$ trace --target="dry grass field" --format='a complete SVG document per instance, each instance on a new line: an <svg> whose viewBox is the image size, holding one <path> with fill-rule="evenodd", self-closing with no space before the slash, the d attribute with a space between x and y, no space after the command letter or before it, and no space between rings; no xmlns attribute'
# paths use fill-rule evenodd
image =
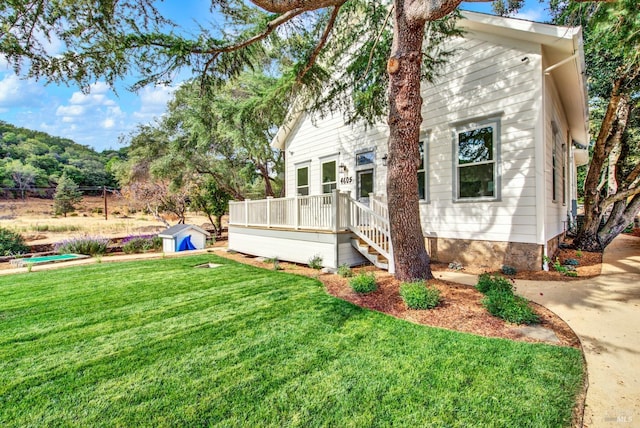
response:
<svg viewBox="0 0 640 428"><path fill-rule="evenodd" d="M107 215L105 220L105 200L100 196L85 196L77 206L77 210L66 217L53 215L53 199L28 198L24 201L20 199L0 199L0 227L8 228L22 234L29 245L35 245L55 243L68 238L82 236L99 236L113 238L124 237L130 235L154 233L165 229L165 225L151 215L145 213L120 196L116 195L107 195ZM208 223L208 219L201 215L193 214L187 216L187 223L201 225ZM176 218L166 217L170 224L178 223Z"/></svg>

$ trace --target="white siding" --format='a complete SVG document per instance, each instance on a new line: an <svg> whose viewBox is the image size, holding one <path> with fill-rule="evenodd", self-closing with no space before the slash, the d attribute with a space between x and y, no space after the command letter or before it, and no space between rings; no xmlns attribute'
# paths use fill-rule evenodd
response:
<svg viewBox="0 0 640 428"><path fill-rule="evenodd" d="M428 188L429 201L420 204L424 235L444 238L485 240L536 243L535 129L542 107L539 102L539 82L542 66L540 45L514 41L508 45L490 35L468 33L467 38L455 41L458 51L436 83L423 85L422 132L429 133L428 156ZM386 152L388 132L386 122L367 130L359 126L345 126L340 112L330 117L313 121L306 115L289 136L286 149L287 197L295 193L295 164L310 161L310 194L320 194L320 158L337 154L339 164L345 164L349 172L339 175L338 186L340 190L356 193L355 152L372 148L376 150L375 179L375 193L385 193L386 168L382 164L382 158ZM454 202L453 184L455 127L470 121L483 119L489 117L497 118L500 124L498 169L501 179L500 197L497 201L469 202ZM351 183L340 184L342 177L352 179Z"/></svg>
<svg viewBox="0 0 640 428"><path fill-rule="evenodd" d="M315 256L321 256L323 266L335 269L345 263L351 266L362 264L365 260L349 243L350 235L312 232L304 231L291 231L268 229L247 228L230 226L228 248L239 252L268 258L272 258L306 264Z"/></svg>
<svg viewBox="0 0 640 428"><path fill-rule="evenodd" d="M569 182L569 169L567 165L569 150L569 142L567 141L568 131L567 121L557 94L556 86L551 76L546 76L545 87L545 176L546 185L545 206L545 240L547 241L566 231L567 226L567 214L570 209L570 191L567 187ZM555 123L557 130L557 167L556 200L553 199L553 158L554 132L552 123ZM563 200L562 177L562 169L563 161L566 168L565 195L565 200Z"/></svg>

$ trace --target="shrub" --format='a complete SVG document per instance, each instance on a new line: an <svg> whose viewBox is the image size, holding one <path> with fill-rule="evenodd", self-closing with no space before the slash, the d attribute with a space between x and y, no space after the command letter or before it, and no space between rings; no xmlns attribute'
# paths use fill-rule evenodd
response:
<svg viewBox="0 0 640 428"><path fill-rule="evenodd" d="M284 269L279 265L279 259L276 255L276 257L270 258L265 259L264 262L267 263L272 264L273 266L273 270L276 271Z"/></svg>
<svg viewBox="0 0 640 428"><path fill-rule="evenodd" d="M353 276L353 273L350 267L346 264L341 264L343 265L340 265L337 271L338 275L344 278L349 278Z"/></svg>
<svg viewBox="0 0 640 428"><path fill-rule="evenodd" d="M476 289L482 293L486 294L491 291L503 291L513 293L513 284L507 279L499 275L490 275L485 273L480 275L478 282L476 285Z"/></svg>
<svg viewBox="0 0 640 428"><path fill-rule="evenodd" d="M24 239L20 234L12 231L8 229L0 227L0 255L6 256L10 255L21 254L29 252L29 247L25 244Z"/></svg>
<svg viewBox="0 0 640 428"><path fill-rule="evenodd" d="M578 266L580 264L578 260L577 259L569 258L564 261L564 265L574 266Z"/></svg>
<svg viewBox="0 0 640 428"><path fill-rule="evenodd" d="M308 265L313 269L318 270L322 269L322 265L323 259L320 255L317 254L315 255L309 259L309 261Z"/></svg>
<svg viewBox="0 0 640 428"><path fill-rule="evenodd" d="M507 265L503 265L501 269L502 273L509 276L514 275L517 273L517 269L515 267Z"/></svg>
<svg viewBox="0 0 640 428"><path fill-rule="evenodd" d="M142 253L153 250L159 250L162 246L162 239L155 235L140 235L138 236L128 236L122 240L123 247L122 248L123 252L127 254Z"/></svg>
<svg viewBox="0 0 640 428"><path fill-rule="evenodd" d="M454 261L450 263L449 262L448 268L457 271L459 271L464 269L463 265L460 262Z"/></svg>
<svg viewBox="0 0 640 428"><path fill-rule="evenodd" d="M370 292L375 291L377 287L375 275L372 271L369 273L362 273L354 277L349 280L349 284L354 291L358 293L366 293Z"/></svg>
<svg viewBox="0 0 640 428"><path fill-rule="evenodd" d="M519 324L528 324L537 323L539 320L538 316L533 311L525 298L515 295L511 292L502 290L490 290L482 301L483 306L487 309L489 313L506 321Z"/></svg>
<svg viewBox="0 0 640 428"><path fill-rule="evenodd" d="M440 298L440 291L434 287L430 286L424 281L416 281L414 282L402 283L400 286L400 294L407 306L412 309L430 309L435 307L439 304Z"/></svg>
<svg viewBox="0 0 640 428"><path fill-rule="evenodd" d="M576 252L576 258L581 258L583 257L583 253L581 249L577 249Z"/></svg>
<svg viewBox="0 0 640 428"><path fill-rule="evenodd" d="M108 238L98 237L81 237L62 241L55 245L55 251L60 254L71 254L69 253L88 255L92 256L106 254L108 246L110 242Z"/></svg>

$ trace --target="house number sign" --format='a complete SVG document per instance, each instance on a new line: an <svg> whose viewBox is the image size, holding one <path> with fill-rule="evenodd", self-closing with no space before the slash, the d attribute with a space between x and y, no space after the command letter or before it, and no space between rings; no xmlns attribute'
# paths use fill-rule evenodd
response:
<svg viewBox="0 0 640 428"><path fill-rule="evenodd" d="M349 177L343 177L340 179L340 183L343 184L349 184L353 183L353 177L351 176L347 176Z"/></svg>

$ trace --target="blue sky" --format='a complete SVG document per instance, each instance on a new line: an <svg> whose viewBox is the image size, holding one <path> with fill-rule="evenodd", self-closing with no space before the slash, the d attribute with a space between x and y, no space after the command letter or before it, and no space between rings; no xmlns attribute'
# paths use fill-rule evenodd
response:
<svg viewBox="0 0 640 428"><path fill-rule="evenodd" d="M0 57L0 120L22 127L43 131L55 136L71 139L78 143L92 147L98 151L120 148L119 138L130 133L139 124L149 123L163 114L174 89L179 83L180 78L169 86L145 87L137 93L131 93L125 89L132 81L125 81L117 85L117 95L103 82L98 81L92 86L89 94L83 94L78 87L51 84L47 85L41 81L21 79L8 69L5 62ZM183 26L196 32L197 23L206 24L200 17L209 17L208 7L211 1L203 0L181 2L170 0L161 5L161 9ZM536 21L544 21L547 15L543 5L537 0L527 0L526 5L517 16L521 18ZM489 3L463 3L463 9L490 13L491 7ZM183 74L183 79L190 76L187 69Z"/></svg>

